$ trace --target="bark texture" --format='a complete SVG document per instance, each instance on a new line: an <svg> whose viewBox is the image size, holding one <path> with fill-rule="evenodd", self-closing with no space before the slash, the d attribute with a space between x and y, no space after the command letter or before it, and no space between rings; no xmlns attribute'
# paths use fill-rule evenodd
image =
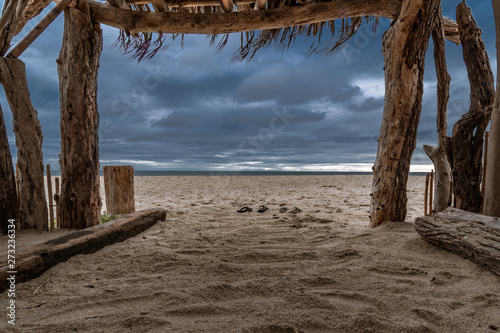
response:
<svg viewBox="0 0 500 333"><path fill-rule="evenodd" d="M442 248L449 250L482 266L500 276L500 219L467 212L450 207L446 210L431 216L420 217L415 220L415 230L423 237L430 242Z"/></svg>
<svg viewBox="0 0 500 333"><path fill-rule="evenodd" d="M8 228L8 223L9 219L18 219L18 203L16 185L11 153L9 144L2 110L0 106L0 233L5 233Z"/></svg>
<svg viewBox="0 0 500 333"><path fill-rule="evenodd" d="M57 61L59 78L61 119L60 123L61 133L61 147L60 164L61 168L60 223L60 228L85 228L100 223L101 199L99 193L100 186L99 179L98 128L99 119L97 107L97 76L99 64L99 58L102 48L102 32L98 25L94 25L89 16L86 4L83 0L77 8L67 8L64 15L65 21L62 47Z"/></svg>
<svg viewBox="0 0 500 333"><path fill-rule="evenodd" d="M493 111L492 109L489 143L488 151L487 153L488 167L486 171L486 182L484 206L484 211L485 215L500 217L500 133L500 61L500 2L497 0L492 0L495 20L496 32L497 64L497 85L496 96Z"/></svg>
<svg viewBox="0 0 500 333"><path fill-rule="evenodd" d="M134 212L135 210L134 181L134 168L131 166L104 166L103 170L104 181L105 187L106 205L107 215L118 214L124 214Z"/></svg>
<svg viewBox="0 0 500 333"><path fill-rule="evenodd" d="M16 283L24 282L38 277L50 268L79 254L88 254L93 253L109 245L121 242L142 232L154 225L159 221L164 221L166 217L166 211L163 209L152 209L121 217L121 218L83 230L76 231L54 239L50 240L27 251L16 255ZM0 294L9 288L10 283L7 279L9 269L5 260L0 267Z"/></svg>
<svg viewBox="0 0 500 333"><path fill-rule="evenodd" d="M463 56L467 69L470 86L470 96L471 104L468 112L454 125L451 140L451 154L450 159L453 175L455 202L456 208L477 213L482 212L482 206L483 200L481 190L483 142L484 133L489 123L495 95L494 84L494 79L488 56L485 49L485 45L481 37L481 29L477 26L470 9L462 1L457 8L457 21L459 28L463 51Z"/></svg>
<svg viewBox="0 0 500 333"><path fill-rule="evenodd" d="M450 177L451 173L450 166L447 159L445 150L441 147L437 147L424 145L423 148L425 152L433 162L436 171L435 178L434 202L431 204L432 210L430 213L436 212L440 212L446 209L450 204L449 200L450 196Z"/></svg>
<svg viewBox="0 0 500 333"><path fill-rule="evenodd" d="M90 7L92 18L97 22L119 28L133 35L142 32L173 34L219 34L289 27L343 18L367 15L371 15L393 19L397 19L401 11L402 5L400 0L340 0L321 2L312 2L298 6L285 6L275 9L248 10L213 14L208 13L160 12L133 11L108 5L94 0L87 0ZM447 39L457 44L461 41L457 37L457 27L455 22L450 19L446 19L444 24ZM168 6L179 6L178 1L168 2ZM188 1L183 1L181 6L190 5ZM221 3L215 0L215 4L205 4L209 6ZM203 2L196 5L203 6Z"/></svg>
<svg viewBox="0 0 500 333"><path fill-rule="evenodd" d="M16 136L17 156L17 163L19 170L19 218L22 229L33 228L47 230L48 226L48 213L44 185L42 145L43 137L37 112L31 103L24 63L20 60L16 59L0 58L0 80L2 84L13 115L13 129Z"/></svg>
<svg viewBox="0 0 500 333"><path fill-rule="evenodd" d="M439 7L439 0L403 0L400 16L383 36L383 47L385 78L385 100L383 118L380 132L377 155L374 167L370 213L370 226L375 227L388 220L397 221L404 221L407 213L407 199L406 188L411 158L416 144L416 137L422 104L424 63L426 51Z"/></svg>
<svg viewBox="0 0 500 333"><path fill-rule="evenodd" d="M449 91L451 78L447 70L445 44L443 22L442 11L440 6L432 34L434 45L434 56L437 80L437 119L438 147L433 147L424 145L423 148L426 153L433 162L436 173L436 182L434 200L432 211L437 212L443 211L451 204L450 199L451 170L447 155L447 148L448 144L447 131L447 105L449 98Z"/></svg>

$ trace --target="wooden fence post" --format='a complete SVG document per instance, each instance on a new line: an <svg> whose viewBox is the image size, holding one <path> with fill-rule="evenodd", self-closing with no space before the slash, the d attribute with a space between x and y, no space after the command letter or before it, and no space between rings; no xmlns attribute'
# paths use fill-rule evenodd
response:
<svg viewBox="0 0 500 333"><path fill-rule="evenodd" d="M434 176L434 172L435 171L431 170L429 184L430 182L429 191L429 214L432 215L433 213L433 198Z"/></svg>
<svg viewBox="0 0 500 333"><path fill-rule="evenodd" d="M131 166L104 166L103 170L105 190L106 210L108 215L117 214L123 214L135 212L134 183L134 168Z"/></svg>
<svg viewBox="0 0 500 333"><path fill-rule="evenodd" d="M425 188L424 203L424 215L425 217L428 213L428 199L429 181L429 173L426 174L425 184Z"/></svg>
<svg viewBox="0 0 500 333"><path fill-rule="evenodd" d="M482 175L482 179L481 190L483 198L484 199L485 189L486 185L485 178L487 166L488 145L489 137L490 132L488 131L485 132L484 147L484 151L483 153L484 157L483 170ZM483 209L484 207L484 200L483 201Z"/></svg>
<svg viewBox="0 0 500 333"><path fill-rule="evenodd" d="M52 180L51 175L50 164L46 164L46 171L47 185L49 201L49 230L53 230L54 228L54 209L53 205L52 184Z"/></svg>
<svg viewBox="0 0 500 333"><path fill-rule="evenodd" d="M60 195L60 179L59 177L55 177L55 190L54 201L56 202L55 207L56 205L56 218L57 224L56 222L57 227L60 227L60 199L59 201Z"/></svg>

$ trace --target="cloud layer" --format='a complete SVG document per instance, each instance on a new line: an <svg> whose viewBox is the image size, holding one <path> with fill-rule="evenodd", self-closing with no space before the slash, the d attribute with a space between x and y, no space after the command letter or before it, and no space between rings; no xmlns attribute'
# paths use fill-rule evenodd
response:
<svg viewBox="0 0 500 333"><path fill-rule="evenodd" d="M305 55L312 40L305 38L297 41L288 52L281 54L271 49L258 53L252 61L232 62L233 53L239 46L239 35L233 36L224 50L218 54L205 36L187 36L183 48L177 43L151 60L137 63L112 46L116 39L117 30L103 26L105 44L100 63L98 97L100 117L100 156L103 164L133 164L137 170L163 169L168 170L310 170L332 171L369 170L375 158L384 100L384 80L381 35L390 23L383 19L376 34L365 28L342 50L332 55ZM38 111L44 134L44 159L58 170L59 138L59 97L56 62L61 43L63 21L61 16L20 58L26 63L32 101ZM423 152L422 144L436 144L436 84L431 43L427 53L423 107L413 164L428 166L430 161ZM452 80L449 108L449 128L468 108L469 86L460 48L447 41L448 65ZM494 26L490 1L470 5L483 34L491 60L496 70ZM453 18L457 1L448 1L443 5L444 14ZM11 115L3 94L0 99L6 121L10 125ZM12 154L16 155L15 141L12 129L8 128Z"/></svg>

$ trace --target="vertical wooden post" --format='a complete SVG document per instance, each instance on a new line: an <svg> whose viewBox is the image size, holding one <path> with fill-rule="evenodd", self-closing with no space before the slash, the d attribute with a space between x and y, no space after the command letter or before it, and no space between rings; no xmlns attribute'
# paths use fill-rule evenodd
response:
<svg viewBox="0 0 500 333"><path fill-rule="evenodd" d="M487 161L488 153L488 148L489 138L490 132L488 131L485 132L484 147L484 160L483 167L482 178L481 191L484 199L485 192L486 182L486 180ZM483 201L483 205L484 207L484 203Z"/></svg>
<svg viewBox="0 0 500 333"><path fill-rule="evenodd" d="M495 92L494 78L484 42L481 37L482 31L474 19L470 9L464 1L458 4L456 14L464 60L468 74L470 90L470 106L468 112L457 121L453 127L449 156L452 164L454 187L454 193L456 208L480 214L483 210L483 199L481 186L483 161L483 145L484 133L490 121L492 106L494 102Z"/></svg>
<svg viewBox="0 0 500 333"><path fill-rule="evenodd" d="M16 184L17 198L18 204L19 206L20 198L20 172L19 167L17 162L15 165L16 172L15 170L15 180Z"/></svg>
<svg viewBox="0 0 500 333"><path fill-rule="evenodd" d="M487 185L485 189L484 206L484 214L490 216L500 217L500 186L497 185L500 184L500 2L496 0L492 0L493 12L495 20L496 39L497 79L495 104L493 108L490 128L491 132L489 140L488 159L489 166L485 177Z"/></svg>
<svg viewBox="0 0 500 333"><path fill-rule="evenodd" d="M27 229L32 228L48 230L48 212L44 184L44 169L42 147L43 135L37 112L31 101L26 74L25 64L20 59L0 58L0 81L4 88L6 97L9 103L12 114L13 129L16 137L16 145L18 150L17 159L19 170L19 219L22 228Z"/></svg>
<svg viewBox="0 0 500 333"><path fill-rule="evenodd" d="M106 205L107 215L116 214L122 214L135 212L134 183L134 168L131 166L104 166L103 170L105 189Z"/></svg>
<svg viewBox="0 0 500 333"><path fill-rule="evenodd" d="M60 220L58 224L62 228L74 228L79 229L89 227L100 223L100 212L101 208L98 139L98 132L99 118L97 107L97 76L99 64L99 59L102 48L102 31L99 25L91 21L88 5L85 1L77 1L77 7L68 7L64 13L64 29L62 46L57 63L59 81L61 118L60 122L61 132L61 156L60 160L61 170Z"/></svg>
<svg viewBox="0 0 500 333"><path fill-rule="evenodd" d="M428 213L428 199L429 181L429 173L426 174L425 183L425 187L424 204L424 215L425 217Z"/></svg>
<svg viewBox="0 0 500 333"><path fill-rule="evenodd" d="M429 184L430 182L429 191L429 208L428 210L431 216L433 213L433 196L434 178L434 172L435 171L431 170Z"/></svg>
<svg viewBox="0 0 500 333"><path fill-rule="evenodd" d="M54 198L56 209L56 222L57 220L56 226L59 227L60 225L60 183L60 179L59 177L55 177L55 193Z"/></svg>
<svg viewBox="0 0 500 333"><path fill-rule="evenodd" d="M52 180L51 175L50 164L46 164L46 171L47 185L49 201L49 230L53 230L54 228L54 214L52 184Z"/></svg>
<svg viewBox="0 0 500 333"><path fill-rule="evenodd" d="M417 130L422 107L423 81L425 56L430 38L440 6L440 0L403 0L400 14L383 36L383 49L385 81L385 98L383 116L379 137L377 155L373 169L372 193L370 208L370 227L375 227L386 221L404 221L407 213L407 184L410 165L413 152L416 146Z"/></svg>

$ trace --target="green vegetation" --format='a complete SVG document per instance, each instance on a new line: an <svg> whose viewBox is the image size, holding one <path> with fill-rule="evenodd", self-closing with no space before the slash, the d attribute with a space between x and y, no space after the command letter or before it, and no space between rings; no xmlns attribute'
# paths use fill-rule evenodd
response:
<svg viewBox="0 0 500 333"><path fill-rule="evenodd" d="M101 219L101 223L104 223L115 219L118 218L118 215L113 214L111 215L107 215L107 214L105 211L102 215L101 213L100 221Z"/></svg>

